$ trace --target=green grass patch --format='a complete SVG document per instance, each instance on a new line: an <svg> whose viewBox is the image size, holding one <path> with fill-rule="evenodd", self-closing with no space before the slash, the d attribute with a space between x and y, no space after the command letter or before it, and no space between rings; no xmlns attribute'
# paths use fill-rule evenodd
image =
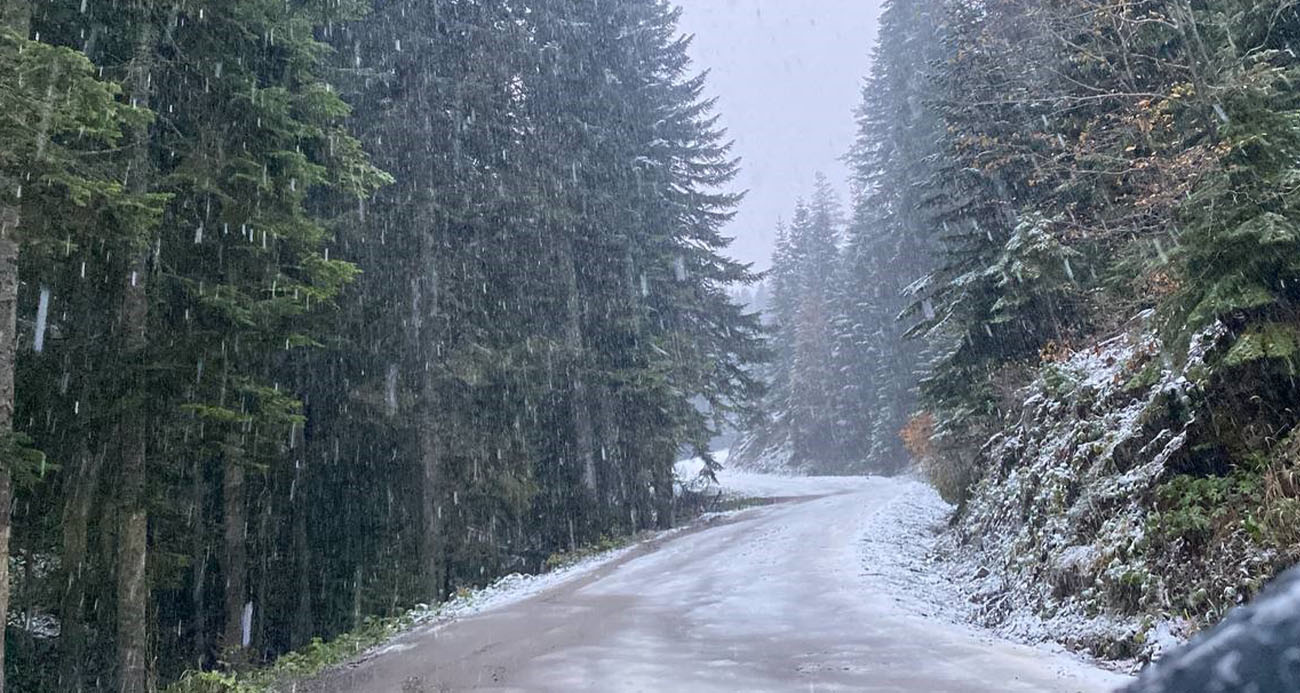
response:
<svg viewBox="0 0 1300 693"><path fill-rule="evenodd" d="M352 659L400 634L415 624L416 612L409 612L401 616L386 618L370 617L358 628L326 642L317 638L300 650L282 655L270 665L230 671L187 672L181 679L166 688L166 693L269 693L275 690L277 685L291 680L309 678Z"/></svg>
<svg viewBox="0 0 1300 693"><path fill-rule="evenodd" d="M1159 363L1152 362L1147 364L1135 375L1126 383L1123 389L1125 393L1132 394L1149 390L1160 381L1163 373Z"/></svg>
<svg viewBox="0 0 1300 693"><path fill-rule="evenodd" d="M613 537L603 534L595 543L578 548L572 551L562 551L551 554L544 562L545 571L549 572L568 567L595 556L628 546L640 539L640 535L634 536L630 535L626 536Z"/></svg>

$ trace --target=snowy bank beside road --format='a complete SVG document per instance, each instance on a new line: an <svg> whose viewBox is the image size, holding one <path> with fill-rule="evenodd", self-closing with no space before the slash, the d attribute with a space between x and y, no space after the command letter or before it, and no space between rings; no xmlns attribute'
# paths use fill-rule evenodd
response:
<svg viewBox="0 0 1300 693"><path fill-rule="evenodd" d="M984 601L989 582L1002 579L980 564L977 555L967 552L953 552L945 534L954 509L927 483L914 479L901 478L894 480L901 488L890 500L876 509L865 526L862 541L864 575L893 599L895 605L914 614L979 627L1002 638L1036 647L1057 657L1068 652L1061 644L1088 637L1100 626L1092 620L1064 612L1044 618L1027 603L1004 603L1004 618L991 624L986 617ZM1111 662L1110 666L1120 669L1132 668L1131 662Z"/></svg>
<svg viewBox="0 0 1300 693"><path fill-rule="evenodd" d="M1145 315L1125 333L1042 366L1037 379L1017 395L1022 409L1008 416L1009 424L986 443L976 463L983 475L972 487L961 517L941 538L941 553L964 592L975 619L998 632L1022 640L1055 640L1074 650L1117 661L1156 659L1192 630L1181 616L1203 610L1214 595L1241 593L1240 580L1262 572L1263 551L1225 551L1219 560L1193 559L1181 550L1187 542L1162 532L1160 490L1167 479L1196 463L1195 432L1199 420L1210 415L1189 405L1192 380L1217 332L1195 339L1186 364L1176 369L1165 363ZM1246 542L1222 541L1227 549ZM1194 599L1199 588L1211 597Z"/></svg>
<svg viewBox="0 0 1300 693"><path fill-rule="evenodd" d="M861 544L865 576L883 592L893 595L896 604L912 612L959 622L968 622L964 610L953 607L963 603L961 593L947 573L946 566L935 558L934 548L953 510L928 484L916 479L897 479L901 491L874 511L871 521L863 529Z"/></svg>
<svg viewBox="0 0 1300 693"><path fill-rule="evenodd" d="M588 557L563 567L539 574L514 574L502 577L486 587L463 593L435 607L424 606L416 608L407 615L412 627L386 643L374 648L361 657L359 661L409 649L414 646L411 642L425 637L452 622L516 604L563 585L590 575L605 566L623 558L648 541L663 538L679 530L669 530L623 547Z"/></svg>

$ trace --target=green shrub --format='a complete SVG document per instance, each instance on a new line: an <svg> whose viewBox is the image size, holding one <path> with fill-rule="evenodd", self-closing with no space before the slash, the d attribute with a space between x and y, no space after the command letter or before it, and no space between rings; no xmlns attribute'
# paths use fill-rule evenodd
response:
<svg viewBox="0 0 1300 693"><path fill-rule="evenodd" d="M629 536L617 537L612 537L608 535L602 535L592 544L581 547L573 551L562 551L551 554L544 562L544 570L549 571L570 566L588 558L616 549L626 546L635 538Z"/></svg>
<svg viewBox="0 0 1300 693"><path fill-rule="evenodd" d="M269 666L226 672L188 672L166 689L167 693L265 693L275 690L276 684L288 680L308 678L349 660L371 648L384 643L412 624L410 615L390 618L368 618L355 630L344 633L327 642L315 637L308 645L299 650L284 654Z"/></svg>
<svg viewBox="0 0 1300 693"><path fill-rule="evenodd" d="M1041 371L1045 391L1052 399L1065 400L1072 394L1077 386L1077 380L1063 367L1054 363L1046 363Z"/></svg>
<svg viewBox="0 0 1300 693"><path fill-rule="evenodd" d="M168 693L262 693L266 690L259 686L239 681L234 674L215 672L188 672L179 680L166 689Z"/></svg>
<svg viewBox="0 0 1300 693"><path fill-rule="evenodd" d="M1159 382L1163 371L1157 363L1153 362L1145 366L1125 384L1124 389L1125 393L1136 393L1148 390Z"/></svg>
<svg viewBox="0 0 1300 693"><path fill-rule="evenodd" d="M1251 473L1240 470L1231 475L1222 477L1200 477L1181 475L1174 477L1157 490L1158 510L1149 516L1150 530L1153 534L1170 539L1182 539L1192 546L1202 547L1210 540L1225 518L1247 499L1254 484L1250 481Z"/></svg>

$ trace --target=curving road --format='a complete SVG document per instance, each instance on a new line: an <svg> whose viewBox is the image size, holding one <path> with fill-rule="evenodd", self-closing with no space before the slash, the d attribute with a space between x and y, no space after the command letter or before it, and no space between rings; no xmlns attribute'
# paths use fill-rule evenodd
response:
<svg viewBox="0 0 1300 693"><path fill-rule="evenodd" d="M444 691L747 692L771 691L1066 692L1108 691L1127 680L1063 656L999 641L986 634L909 613L869 577L859 546L862 529L902 485L887 479L856 479L833 486L837 493L758 508L644 546L610 564L523 601L397 639L385 652L295 687L298 693L355 691L429 693Z"/></svg>

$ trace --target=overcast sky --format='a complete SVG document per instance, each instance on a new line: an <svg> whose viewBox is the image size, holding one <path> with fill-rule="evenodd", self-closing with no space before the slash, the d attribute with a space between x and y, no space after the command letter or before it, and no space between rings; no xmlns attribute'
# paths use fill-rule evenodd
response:
<svg viewBox="0 0 1300 693"><path fill-rule="evenodd" d="M880 0L676 0L684 8L680 29L696 36L692 52L698 69L711 69L708 93L720 97L719 109L743 163L736 189L751 191L728 235L736 237L732 255L763 268L768 266L778 217L788 219L796 199L809 194L816 171L829 175L847 202L847 171L839 159L850 146L855 132L853 112L860 99L860 86L868 68L870 51L875 41Z"/></svg>

